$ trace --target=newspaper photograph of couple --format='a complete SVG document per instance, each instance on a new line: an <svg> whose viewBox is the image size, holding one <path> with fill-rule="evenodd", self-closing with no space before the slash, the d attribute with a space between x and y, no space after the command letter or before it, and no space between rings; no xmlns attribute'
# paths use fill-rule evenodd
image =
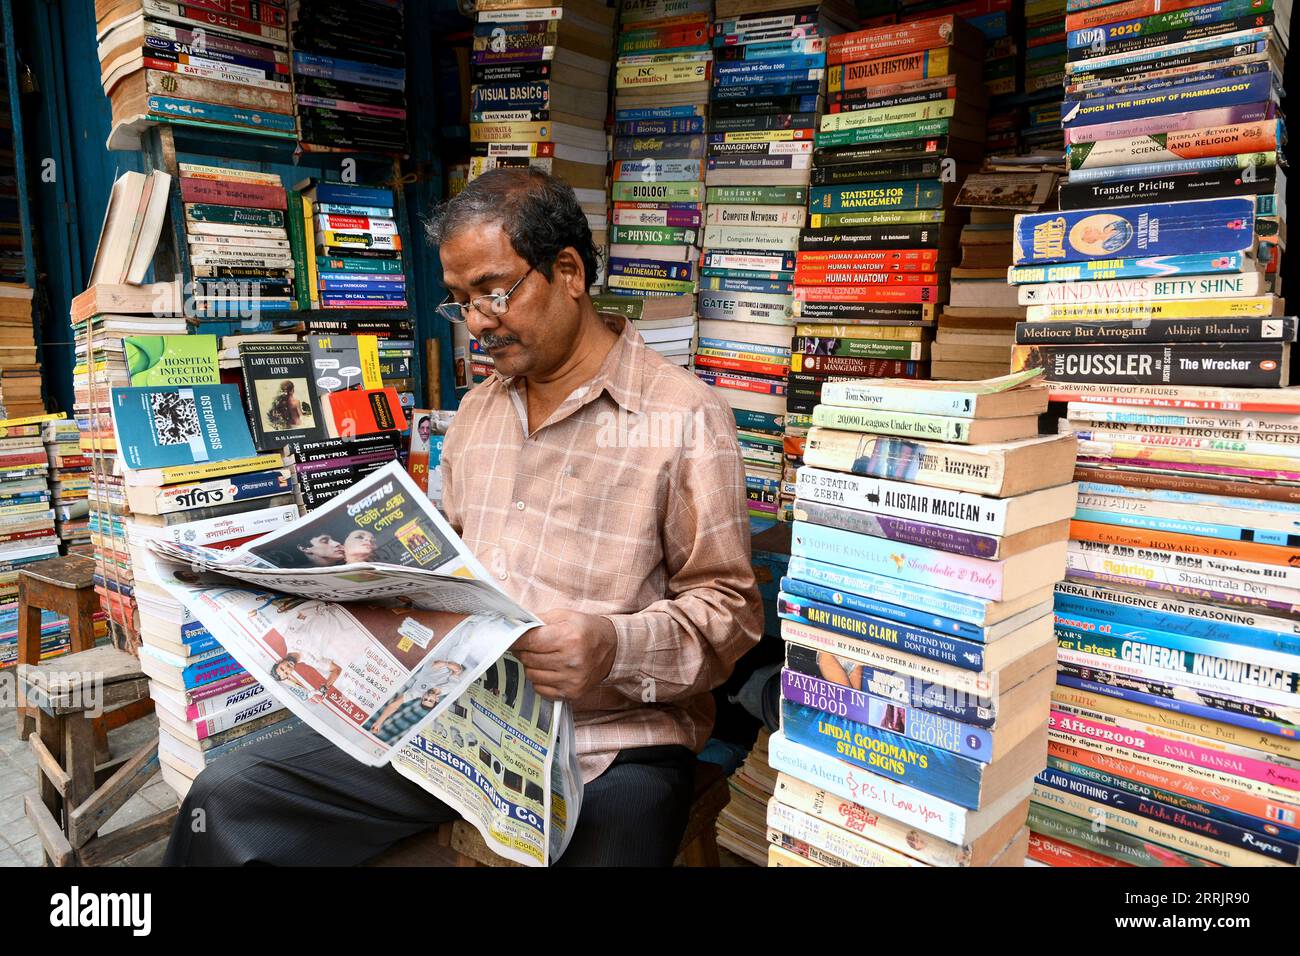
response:
<svg viewBox="0 0 1300 956"><path fill-rule="evenodd" d="M392 463L291 525L229 552L151 540L150 572L285 708L356 759L374 767L388 763L458 811L501 857L526 865L549 865L563 853L577 819L582 795L571 716L563 704L540 698L507 648L540 621L491 583L490 576L398 463Z"/></svg>

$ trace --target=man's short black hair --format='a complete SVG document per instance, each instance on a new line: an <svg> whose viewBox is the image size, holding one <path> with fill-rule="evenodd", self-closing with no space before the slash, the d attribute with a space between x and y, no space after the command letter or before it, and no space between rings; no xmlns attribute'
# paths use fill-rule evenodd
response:
<svg viewBox="0 0 1300 956"><path fill-rule="evenodd" d="M499 222L516 253L550 281L553 277L552 267L558 254L566 247L575 248L583 263L588 287L596 281L599 257L589 224L572 188L560 179L536 169L496 168L474 179L456 196L438 209L428 227L430 241L440 245L464 226L482 222Z"/></svg>

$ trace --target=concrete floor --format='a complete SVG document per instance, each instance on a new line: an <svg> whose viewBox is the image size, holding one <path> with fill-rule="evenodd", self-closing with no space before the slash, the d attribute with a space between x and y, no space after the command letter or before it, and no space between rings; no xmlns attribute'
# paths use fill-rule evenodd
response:
<svg viewBox="0 0 1300 956"><path fill-rule="evenodd" d="M26 742L18 739L16 715L12 709L0 708L0 866L41 866L43 861L42 849L34 829L24 814L23 799L28 794L36 794L35 761ZM177 806L174 791L156 776L115 814L100 832L107 833L118 827L137 821L159 810ZM150 716L112 731L109 736L110 749L115 755L134 751L157 733L157 721ZM161 859L165 843L161 841L136 853L117 865L134 866L156 866Z"/></svg>

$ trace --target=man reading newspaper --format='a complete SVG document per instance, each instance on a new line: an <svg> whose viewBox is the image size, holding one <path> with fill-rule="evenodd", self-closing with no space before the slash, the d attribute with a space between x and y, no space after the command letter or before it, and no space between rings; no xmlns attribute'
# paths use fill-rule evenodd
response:
<svg viewBox="0 0 1300 956"><path fill-rule="evenodd" d="M579 767L586 786L576 827L560 863L571 865L669 865L683 834L692 794L693 760L713 727L711 691L761 634L761 605L751 568L744 474L731 411L705 384L648 349L630 321L598 313L588 294L598 259L586 217L570 187L536 170L494 170L475 180L444 208L433 228L450 297L438 310L451 321L464 322L495 363L496 375L467 394L447 436L442 460L447 518L498 586L545 623L526 632L511 649L538 695L572 705ZM453 810L389 766L368 767L305 726L224 758L199 774L182 807L165 859L168 864L355 864L392 844L455 817ZM376 716L372 727L399 734L437 694L423 685ZM313 542L302 563L334 546ZM344 561L342 541L327 556Z"/></svg>

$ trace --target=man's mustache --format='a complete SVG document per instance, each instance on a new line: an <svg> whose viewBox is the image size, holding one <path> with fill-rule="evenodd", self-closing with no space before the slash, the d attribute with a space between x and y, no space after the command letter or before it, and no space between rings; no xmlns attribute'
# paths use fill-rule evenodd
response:
<svg viewBox="0 0 1300 956"><path fill-rule="evenodd" d="M482 347L489 350L510 345L517 344L519 340L515 337L510 335L501 336L488 333L479 338L479 342Z"/></svg>

